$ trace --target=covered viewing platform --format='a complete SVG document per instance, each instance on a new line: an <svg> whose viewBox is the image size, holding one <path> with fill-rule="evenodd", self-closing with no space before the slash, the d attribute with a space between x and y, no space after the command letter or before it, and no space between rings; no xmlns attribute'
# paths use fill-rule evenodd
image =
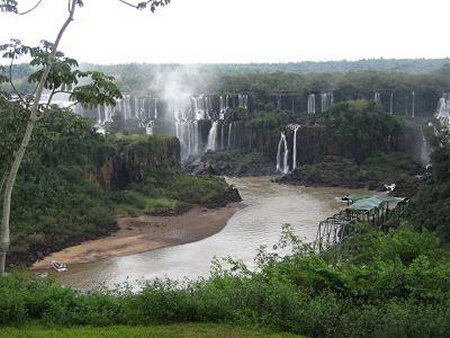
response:
<svg viewBox="0 0 450 338"><path fill-rule="evenodd" d="M366 222L374 227L383 231L387 231L391 227L396 227L404 216L405 206L408 201L406 197L396 197L384 194L377 195L371 194L351 194L343 197L342 199L347 202L347 208L319 223L314 247L320 251L326 249L339 243L356 231L354 226L358 223Z"/></svg>

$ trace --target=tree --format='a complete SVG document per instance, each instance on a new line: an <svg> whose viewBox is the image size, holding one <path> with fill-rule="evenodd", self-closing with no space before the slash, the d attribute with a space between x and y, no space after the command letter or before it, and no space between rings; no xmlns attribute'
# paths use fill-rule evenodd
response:
<svg viewBox="0 0 450 338"><path fill-rule="evenodd" d="M35 47L24 46L19 40L13 40L9 43L0 46L0 51L4 52L3 56L11 61L9 67L2 69L4 73L0 77L0 82L9 82L20 106L27 111L28 117L25 130L19 145L14 151L11 157L11 161L3 166L3 173L0 185L0 191L2 198L2 218L0 226L0 274L5 275L6 257L10 244L10 220L11 198L18 171L36 125L51 105L53 97L56 93L64 92L70 94L71 100L87 105L114 104L116 99L120 97L120 93L113 82L113 78L99 72L82 72L72 68L78 66L76 60L63 56L65 55L57 50L61 40L69 25L74 19L74 15L77 9L83 7L83 0L66 0L68 4L66 18L57 35L54 42L43 41L41 46ZM16 90L12 76L12 70L14 66L14 61L23 56L31 56L31 65L39 68L29 78L30 83L35 83L34 93L30 95L25 95ZM21 15L27 14L35 9L41 4L42 0L37 1L36 5L24 12L19 12L17 0L0 0L0 12ZM159 7L169 4L171 0L152 0L134 3L121 0L117 0L126 5L141 10L148 8L153 12ZM78 81L82 78L88 78L92 81L88 85L78 86ZM50 90L49 98L43 104L41 101L44 89Z"/></svg>

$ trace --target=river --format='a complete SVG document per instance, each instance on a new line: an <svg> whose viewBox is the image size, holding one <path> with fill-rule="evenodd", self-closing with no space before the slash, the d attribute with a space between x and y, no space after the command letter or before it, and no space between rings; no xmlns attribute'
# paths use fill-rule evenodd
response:
<svg viewBox="0 0 450 338"><path fill-rule="evenodd" d="M111 258L92 263L71 266L69 272L57 275L57 279L63 284L83 289L103 285L110 287L126 281L132 285L137 285L139 281L166 277L179 280L184 278L195 279L200 276L205 277L209 275L211 260L215 257L225 257L230 256L252 266L258 246L265 245L270 247L280 239L282 224L290 224L297 235L306 241L314 241L317 227L320 221L346 207L339 197L355 191L343 188L320 188L291 186L272 183L269 177L246 177L244 178L227 178L228 182L238 188L243 199L242 203L245 207L232 216L223 230L215 235L193 243L159 249L129 256Z"/></svg>

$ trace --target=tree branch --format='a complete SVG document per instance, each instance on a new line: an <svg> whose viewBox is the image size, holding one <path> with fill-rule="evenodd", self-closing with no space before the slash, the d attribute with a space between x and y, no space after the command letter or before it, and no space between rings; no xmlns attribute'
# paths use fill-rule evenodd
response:
<svg viewBox="0 0 450 338"><path fill-rule="evenodd" d="M24 12L19 12L16 14L21 15L25 15L31 12L37 8L42 2L44 0L39 0L32 8Z"/></svg>
<svg viewBox="0 0 450 338"><path fill-rule="evenodd" d="M155 11L156 7L160 6L164 6L170 3L171 0L151 0L140 2L136 4L134 4L124 0L117 0L120 2L128 6L141 10L145 9L150 3L150 9L153 13Z"/></svg>
<svg viewBox="0 0 450 338"><path fill-rule="evenodd" d="M14 58L11 58L11 62L9 68L9 82L13 90L18 97L21 102L25 105L26 105L26 103L21 94L17 89L14 84L12 80L12 72L14 60Z"/></svg>
<svg viewBox="0 0 450 338"><path fill-rule="evenodd" d="M120 2L131 7L136 8L138 7L136 6L135 5L123 0L117 0Z"/></svg>

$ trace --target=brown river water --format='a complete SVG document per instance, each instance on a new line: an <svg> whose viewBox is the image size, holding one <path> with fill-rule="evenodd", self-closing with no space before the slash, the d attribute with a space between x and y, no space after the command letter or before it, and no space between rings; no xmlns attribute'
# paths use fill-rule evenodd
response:
<svg viewBox="0 0 450 338"><path fill-rule="evenodd" d="M246 206L232 216L223 230L215 235L193 243L158 249L130 256L110 258L93 263L69 266L69 272L57 274L57 279L63 284L85 289L102 285L110 287L126 281L134 287L144 280L168 277L172 279L181 280L185 278L194 279L208 276L212 258L230 256L252 266L258 247L262 245L272 246L280 239L282 224L290 224L298 237L307 241L314 241L319 222L344 208L346 204L340 201L340 197L356 191L343 188L321 188L289 186L272 183L269 177L247 177L243 178L227 178L228 182L238 188L243 199L242 204Z"/></svg>

